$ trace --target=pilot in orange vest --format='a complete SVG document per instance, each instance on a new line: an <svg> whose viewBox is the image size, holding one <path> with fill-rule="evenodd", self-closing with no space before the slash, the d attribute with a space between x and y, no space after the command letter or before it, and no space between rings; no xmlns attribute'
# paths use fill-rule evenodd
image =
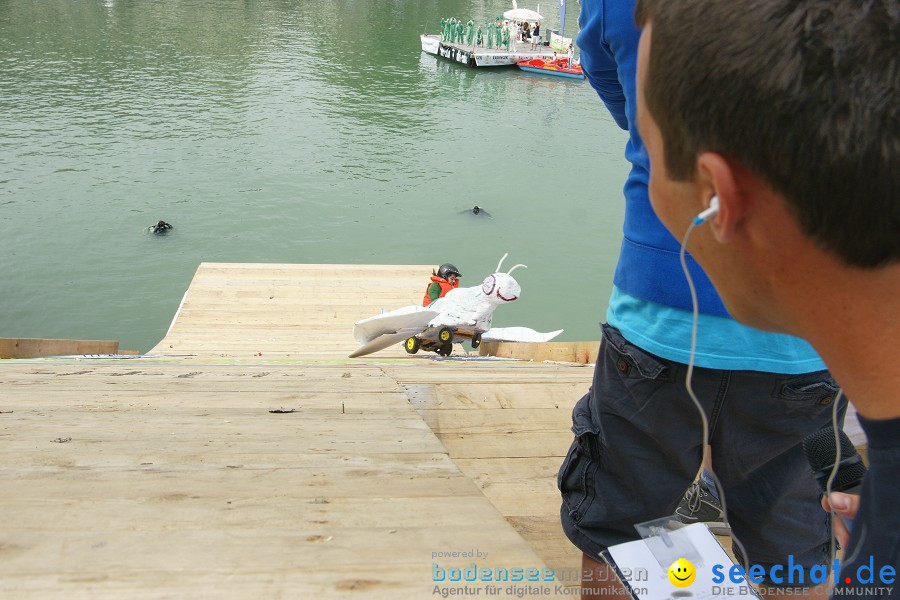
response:
<svg viewBox="0 0 900 600"><path fill-rule="evenodd" d="M444 296L451 290L459 287L459 279L461 275L457 268L453 264L447 263L443 263L431 277L431 281L426 290L423 300L423 306L428 306L435 300Z"/></svg>

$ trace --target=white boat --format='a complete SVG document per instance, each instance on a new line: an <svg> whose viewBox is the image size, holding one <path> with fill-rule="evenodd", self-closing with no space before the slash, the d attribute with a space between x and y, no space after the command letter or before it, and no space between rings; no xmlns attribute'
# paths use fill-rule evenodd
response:
<svg viewBox="0 0 900 600"><path fill-rule="evenodd" d="M489 49L482 46L471 46L463 44L442 42L440 34L421 34L420 38L422 51L429 54L436 55L472 67L483 67L516 65L519 61L537 58L553 58L553 51L541 46L535 50L531 50L529 43L517 43L508 51L504 49Z"/></svg>
<svg viewBox="0 0 900 600"><path fill-rule="evenodd" d="M424 34L420 36L422 51L434 55L438 55L441 39L441 35L426 35Z"/></svg>

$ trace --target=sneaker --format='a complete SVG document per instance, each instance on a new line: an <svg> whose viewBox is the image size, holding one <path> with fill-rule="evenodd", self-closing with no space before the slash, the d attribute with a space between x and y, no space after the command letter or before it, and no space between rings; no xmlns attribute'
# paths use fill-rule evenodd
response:
<svg viewBox="0 0 900 600"><path fill-rule="evenodd" d="M701 481L697 481L688 488L676 510L676 516L682 523L689 524L704 522L715 535L731 535L730 527L726 524L721 505L717 499L711 494L705 484Z"/></svg>

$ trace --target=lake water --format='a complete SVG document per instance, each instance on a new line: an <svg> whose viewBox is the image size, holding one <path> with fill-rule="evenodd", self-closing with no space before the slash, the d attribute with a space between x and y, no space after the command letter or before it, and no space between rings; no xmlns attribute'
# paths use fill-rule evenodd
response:
<svg viewBox="0 0 900 600"><path fill-rule="evenodd" d="M478 24L502 14L512 3L490 0L153 0L0 0L0 337L119 339L122 347L146 351L163 336L199 262L456 264L463 273L462 285L478 285L508 251L507 265L528 264L515 274L523 290L520 301L496 311L495 326L527 325L540 330L566 328L561 340L599 339L598 323L606 307L621 236L624 132L618 129L587 82L528 75L515 68L470 69L420 52L419 33L438 33L440 17L473 18ZM162 218L175 226L168 236L149 235L144 228ZM545 28L558 28L557 4L544 0ZM578 3L570 1L565 34L577 34ZM492 219L460 212L477 204L491 212Z"/></svg>

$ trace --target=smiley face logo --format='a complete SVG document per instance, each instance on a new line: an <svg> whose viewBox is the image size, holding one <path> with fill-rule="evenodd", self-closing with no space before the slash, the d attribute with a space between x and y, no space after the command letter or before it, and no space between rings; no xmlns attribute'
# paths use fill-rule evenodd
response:
<svg viewBox="0 0 900 600"><path fill-rule="evenodd" d="M688 560L681 558L674 562L669 568L667 573L670 581L674 586L681 588L690 586L694 581L696 577L696 570L693 564Z"/></svg>

